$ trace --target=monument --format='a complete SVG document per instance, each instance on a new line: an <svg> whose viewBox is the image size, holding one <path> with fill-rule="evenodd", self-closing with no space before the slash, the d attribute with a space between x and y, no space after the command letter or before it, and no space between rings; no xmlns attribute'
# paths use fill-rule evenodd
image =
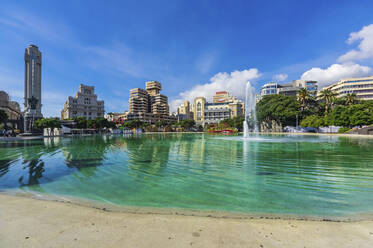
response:
<svg viewBox="0 0 373 248"><path fill-rule="evenodd" d="M34 133L33 125L34 121L43 117L41 110L41 66L42 62L41 53L36 45L30 44L25 50L25 54L24 58L25 62L25 79L24 100L24 104L25 108L24 111L24 129L25 133Z"/></svg>

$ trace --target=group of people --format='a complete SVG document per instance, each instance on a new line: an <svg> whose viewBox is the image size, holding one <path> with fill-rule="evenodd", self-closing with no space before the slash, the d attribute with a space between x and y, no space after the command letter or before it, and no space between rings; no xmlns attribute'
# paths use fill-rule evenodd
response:
<svg viewBox="0 0 373 248"><path fill-rule="evenodd" d="M16 135L16 131L15 133L14 129L5 130L5 129L1 131L0 134L5 137L15 137Z"/></svg>

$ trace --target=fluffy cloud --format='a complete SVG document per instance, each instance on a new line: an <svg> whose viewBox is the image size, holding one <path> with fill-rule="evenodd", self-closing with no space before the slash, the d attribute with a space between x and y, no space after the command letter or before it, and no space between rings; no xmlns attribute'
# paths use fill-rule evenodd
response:
<svg viewBox="0 0 373 248"><path fill-rule="evenodd" d="M370 67L364 66L358 64L352 63L347 63L345 64L334 64L325 69L320 68L316 67L309 70L303 73L301 77L302 80L314 80L318 81L319 89L330 84L334 83L339 80L345 78L354 77L365 76L369 75L372 71Z"/></svg>
<svg viewBox="0 0 373 248"><path fill-rule="evenodd" d="M218 91L228 91L232 95L238 98L243 99L245 96L245 88L248 81L254 80L260 77L260 72L256 68L252 68L248 70L238 71L234 71L230 73L222 72L216 74L210 79L210 83L196 85L191 89L180 93L178 97L170 102L171 111L175 111L178 106L187 100L191 102L193 101L195 97L204 96L208 101L212 100L212 96Z"/></svg>
<svg viewBox="0 0 373 248"><path fill-rule="evenodd" d="M273 80L277 82L281 82L286 80L288 77L288 75L286 74L277 74L273 76Z"/></svg>
<svg viewBox="0 0 373 248"><path fill-rule="evenodd" d="M369 59L373 58L373 24L369 24L371 25L365 26L360 30L361 31L351 33L349 38L347 41L348 44L351 44L357 41L361 41L360 42L357 50L353 49L343 55L339 57L338 61L340 62L353 61L365 59Z"/></svg>

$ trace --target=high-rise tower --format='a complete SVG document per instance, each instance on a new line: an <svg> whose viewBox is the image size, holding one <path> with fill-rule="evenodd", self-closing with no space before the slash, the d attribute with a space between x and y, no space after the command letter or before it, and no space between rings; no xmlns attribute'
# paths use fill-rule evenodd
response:
<svg viewBox="0 0 373 248"><path fill-rule="evenodd" d="M25 123L24 128L26 133L32 132L33 128L33 124L35 120L43 117L41 111L41 71L42 57L40 52L37 46L33 45L29 45L25 50L25 54L24 58L25 62L25 77L24 100L24 107L25 105L24 113L24 117Z"/></svg>

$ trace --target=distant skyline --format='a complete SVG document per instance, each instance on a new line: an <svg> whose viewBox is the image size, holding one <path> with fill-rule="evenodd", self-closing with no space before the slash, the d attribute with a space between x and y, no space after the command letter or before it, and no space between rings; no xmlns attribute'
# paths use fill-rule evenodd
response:
<svg viewBox="0 0 373 248"><path fill-rule="evenodd" d="M260 86L271 81L286 82L297 79L318 80L321 88L342 78L373 75L373 2L363 1L289 1L151 1L68 1L5 1L1 2L0 15L0 90L4 90L23 107L24 71L24 50L30 44L36 44L42 53L42 110L45 117L59 116L67 97L75 95L80 83L95 86L98 97L104 100L106 112L122 112L128 109L129 89L144 86L145 81L156 80L162 83L162 93L168 96L172 112L178 104L198 96L205 96L210 100L215 91L226 90L238 98L243 98L244 86L249 79L259 91Z"/></svg>

